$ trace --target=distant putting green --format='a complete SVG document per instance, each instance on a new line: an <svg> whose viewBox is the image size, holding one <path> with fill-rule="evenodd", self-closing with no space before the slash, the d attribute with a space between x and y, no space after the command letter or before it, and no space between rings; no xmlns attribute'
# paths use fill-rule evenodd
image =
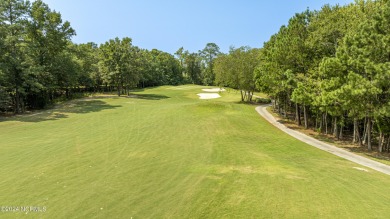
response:
<svg viewBox="0 0 390 219"><path fill-rule="evenodd" d="M221 93L222 98L210 100L200 100L197 94L207 87L187 85L176 87L162 87L135 92L129 97L98 97L72 101L36 115L21 116L0 120L0 206L3 206L0 218L188 218L390 218L390 177L371 170L366 172L356 168L360 166L309 146L294 139L269 124L258 115L252 106L238 103L241 94L229 91ZM45 212L17 211L6 211L8 207L28 206L45 208Z"/></svg>

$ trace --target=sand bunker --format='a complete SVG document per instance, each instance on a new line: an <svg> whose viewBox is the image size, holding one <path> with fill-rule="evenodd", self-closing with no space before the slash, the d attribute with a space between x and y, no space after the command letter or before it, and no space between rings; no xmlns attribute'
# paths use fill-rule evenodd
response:
<svg viewBox="0 0 390 219"><path fill-rule="evenodd" d="M217 93L198 93L200 94L196 94L198 95L200 99L216 99L222 97Z"/></svg>
<svg viewBox="0 0 390 219"><path fill-rule="evenodd" d="M202 89L203 91L208 92L222 92L226 90L222 88L213 88L211 89Z"/></svg>

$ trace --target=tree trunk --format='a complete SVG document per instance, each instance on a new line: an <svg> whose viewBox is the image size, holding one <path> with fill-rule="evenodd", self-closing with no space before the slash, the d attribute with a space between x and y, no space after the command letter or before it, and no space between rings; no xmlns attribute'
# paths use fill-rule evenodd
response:
<svg viewBox="0 0 390 219"><path fill-rule="evenodd" d="M333 131L334 138L335 136L338 140L339 136L338 128L337 121L337 117L335 117L334 120L334 133Z"/></svg>
<svg viewBox="0 0 390 219"><path fill-rule="evenodd" d="M355 120L357 119L354 119L354 126L353 135L353 139L352 143L355 144L356 142L356 121Z"/></svg>
<svg viewBox="0 0 390 219"><path fill-rule="evenodd" d="M364 121L364 125L363 134L362 144L365 145L367 141L367 128L368 130L367 126L368 124L367 120L367 116Z"/></svg>
<svg viewBox="0 0 390 219"><path fill-rule="evenodd" d="M384 138L383 132L380 130L379 133L379 139L378 150L381 154L383 152Z"/></svg>
<svg viewBox="0 0 390 219"><path fill-rule="evenodd" d="M305 129L309 128L308 127L308 121L307 110L306 105L302 106L304 107L304 121Z"/></svg>
<svg viewBox="0 0 390 219"><path fill-rule="evenodd" d="M21 105L21 109L22 113L25 113L26 111L25 102L22 98L20 101Z"/></svg>
<svg viewBox="0 0 390 219"><path fill-rule="evenodd" d="M325 134L328 135L328 120L327 122L328 116L326 111L325 116L325 122L324 120L325 126Z"/></svg>
<svg viewBox="0 0 390 219"><path fill-rule="evenodd" d="M295 104L296 110L296 121L298 124L298 126L301 126L302 125L301 121L300 112L300 108L298 104L298 103Z"/></svg>
<svg viewBox="0 0 390 219"><path fill-rule="evenodd" d="M340 125L340 132L338 137L338 141L340 139L343 139L343 127L344 129L343 125Z"/></svg>
<svg viewBox="0 0 390 219"><path fill-rule="evenodd" d="M50 103L53 102L54 98L54 91L50 89L49 92L49 101Z"/></svg>
<svg viewBox="0 0 390 219"><path fill-rule="evenodd" d="M324 114L321 114L321 118L319 126L320 133L323 133L323 128L324 118Z"/></svg>
<svg viewBox="0 0 390 219"><path fill-rule="evenodd" d="M354 144L357 143L360 145L361 145L361 140L359 130L358 123L358 119L355 118L354 121L354 127L353 142Z"/></svg>
<svg viewBox="0 0 390 219"><path fill-rule="evenodd" d="M368 149L370 151L372 151L371 133L372 131L372 121L370 117L368 117L367 120L367 131L366 129L367 135L366 133L367 137Z"/></svg>
<svg viewBox="0 0 390 219"><path fill-rule="evenodd" d="M389 154L390 150L390 134L387 141L387 151Z"/></svg>
<svg viewBox="0 0 390 219"><path fill-rule="evenodd" d="M244 95L242 90L240 90L241 96L241 101L244 101L245 96Z"/></svg>
<svg viewBox="0 0 390 219"><path fill-rule="evenodd" d="M69 98L69 88L67 87L65 91L66 97L68 100Z"/></svg>
<svg viewBox="0 0 390 219"><path fill-rule="evenodd" d="M15 89L15 108L14 110L16 114L20 113L20 94L17 86Z"/></svg>

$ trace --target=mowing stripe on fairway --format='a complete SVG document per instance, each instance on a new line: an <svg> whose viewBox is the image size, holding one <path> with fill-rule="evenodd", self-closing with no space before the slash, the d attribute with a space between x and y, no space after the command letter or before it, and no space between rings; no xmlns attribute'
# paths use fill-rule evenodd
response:
<svg viewBox="0 0 390 219"><path fill-rule="evenodd" d="M220 93L221 98L209 100L200 100L197 94L210 87L189 85L191 86L167 86L134 91L130 97L103 96L71 101L38 115L3 118L0 123L0 206L46 206L45 213L0 212L0 218L141 218L340 218L387 218L390 214L390 176L374 171L365 172L356 164L308 145L288 135L270 124L254 110L254 106L240 103L240 93L230 90Z"/></svg>

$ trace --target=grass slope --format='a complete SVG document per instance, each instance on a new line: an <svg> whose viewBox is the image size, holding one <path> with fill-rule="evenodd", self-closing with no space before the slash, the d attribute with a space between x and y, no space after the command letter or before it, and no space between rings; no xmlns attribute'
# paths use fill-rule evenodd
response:
<svg viewBox="0 0 390 219"><path fill-rule="evenodd" d="M259 117L252 106L236 103L240 95L235 93L224 93L222 99L210 100L198 100L196 95L202 87L188 85L177 87L163 87L136 92L129 98L94 98L72 101L52 110L36 115L12 117L0 122L0 206L46 206L46 213L23 212L0 212L0 217L21 218L22 214L29 218L232 218L390 218L390 177L373 171L365 172L354 169L357 165L304 144L286 135Z"/></svg>

